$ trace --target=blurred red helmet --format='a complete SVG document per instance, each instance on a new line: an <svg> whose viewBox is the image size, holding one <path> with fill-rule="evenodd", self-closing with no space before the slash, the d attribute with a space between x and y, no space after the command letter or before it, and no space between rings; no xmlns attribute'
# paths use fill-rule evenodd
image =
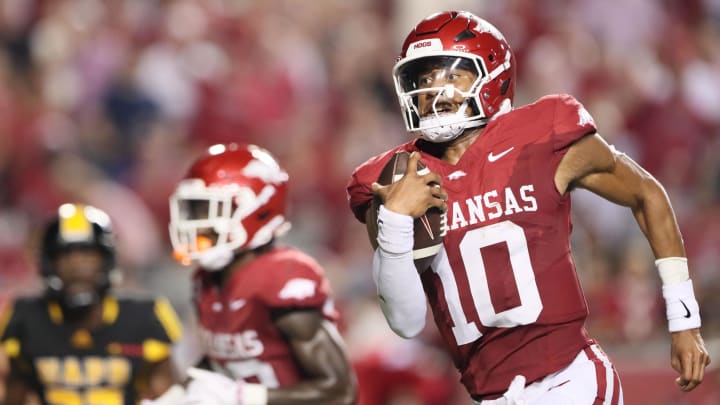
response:
<svg viewBox="0 0 720 405"><path fill-rule="evenodd" d="M194 162L185 177L181 180L170 199L170 218L169 231L176 258L185 265L195 261L207 270L218 270L229 264L235 253L263 246L287 231L290 225L286 218L287 188L288 175L268 151L255 145L231 144L210 146L205 155Z"/></svg>
<svg viewBox="0 0 720 405"><path fill-rule="evenodd" d="M493 25L469 12L463 11L450 11L433 14L421 21L410 33L405 40L398 61L393 69L394 82L408 132L418 132L419 136L434 142L442 142L456 138L464 129L484 126L494 115L511 110L514 95L515 59L510 47L503 35ZM468 89L458 89L451 86L421 88L417 75L425 71L438 68L449 69L465 69L475 74L477 78ZM436 94L435 103L442 94L460 94L466 99L462 107L452 114L443 114L433 108L434 116L423 117L418 107L418 95L422 93Z"/></svg>

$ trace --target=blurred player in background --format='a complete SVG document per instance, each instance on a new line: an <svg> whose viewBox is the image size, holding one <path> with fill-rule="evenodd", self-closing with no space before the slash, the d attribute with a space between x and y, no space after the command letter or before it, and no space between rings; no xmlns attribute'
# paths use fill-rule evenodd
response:
<svg viewBox="0 0 720 405"><path fill-rule="evenodd" d="M375 157L356 169L348 186L352 210L378 244L373 261L373 274L387 321L395 332L407 338L416 335L424 327L427 297L437 325L461 375L461 380L477 404L623 404L620 381L609 359L583 328L588 311L570 252L570 191L582 187L604 198L630 208L653 251L662 282L671 339L671 365L680 374L676 382L682 391L692 391L703 379L705 367L710 360L699 331L700 316L688 270L684 246L669 200L662 186L632 160L606 143L597 132L592 118L579 102L567 95L550 95L528 106L513 108L515 58L503 35L492 25L468 12L444 12L431 15L419 23L406 38L393 75L406 127L417 139ZM432 206L446 210L447 227L442 250L434 257L431 268L418 275L413 262L413 221ZM412 152L405 177L387 187L374 184L387 160L399 149ZM375 224L369 208L374 194L383 201ZM417 164L420 159L431 169L429 174L417 175Z"/></svg>
<svg viewBox="0 0 720 405"><path fill-rule="evenodd" d="M120 297L111 292L112 281L119 274L115 266L115 242L110 219L106 213L94 207L80 204L63 204L45 229L40 252L40 266L46 287L44 296L17 298L0 319L0 333L4 349L9 359L10 369L5 379L5 395L3 404L27 405L34 394L42 404L65 405L99 404L108 405L128 405L137 403L141 398L155 398L168 391L177 379L171 358L171 345L181 337L181 326L168 300Z"/></svg>
<svg viewBox="0 0 720 405"><path fill-rule="evenodd" d="M337 315L330 296L330 287L319 264L307 255L293 248L276 244L276 239L289 229L286 208L288 175L268 151L253 145L230 144L210 146L207 154L195 161L170 198L171 219L169 229L176 256L183 264L197 264L199 268L194 276L195 302L198 313L200 335L205 357L200 363L203 369L193 368L188 373L192 379L186 389L186 402L197 404L353 404L356 396L355 377L342 341L334 323Z"/></svg>

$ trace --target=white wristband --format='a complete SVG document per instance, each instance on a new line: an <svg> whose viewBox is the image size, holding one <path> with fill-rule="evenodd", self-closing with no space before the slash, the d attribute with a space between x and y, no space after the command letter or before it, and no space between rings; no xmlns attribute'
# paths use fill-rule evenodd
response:
<svg viewBox="0 0 720 405"><path fill-rule="evenodd" d="M668 321L669 331L674 332L697 328L701 327L701 321L699 311L699 306L694 295L692 281L689 279L682 282L663 286L662 291L666 304L666 313Z"/></svg>
<svg viewBox="0 0 720 405"><path fill-rule="evenodd" d="M259 384L241 382L238 385L238 392L239 404L244 405L267 405L268 401L268 390L266 386Z"/></svg>
<svg viewBox="0 0 720 405"><path fill-rule="evenodd" d="M662 281L663 285L669 285L683 282L689 279L688 260L684 257L667 257L656 260L655 263Z"/></svg>
<svg viewBox="0 0 720 405"><path fill-rule="evenodd" d="M412 251L414 242L414 219L410 216L396 213L385 208L384 205L380 205L378 215L378 234L377 239L379 248L388 253L399 255L405 254Z"/></svg>

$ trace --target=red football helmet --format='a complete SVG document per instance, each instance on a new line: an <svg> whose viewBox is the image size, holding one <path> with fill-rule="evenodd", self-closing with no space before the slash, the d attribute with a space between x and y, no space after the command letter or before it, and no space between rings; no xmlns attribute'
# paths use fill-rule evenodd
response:
<svg viewBox="0 0 720 405"><path fill-rule="evenodd" d="M169 231L176 258L182 263L187 265L194 261L207 270L218 270L229 264L236 252L253 249L269 243L272 239L286 232L290 225L286 218L287 185L288 175L268 151L255 145L230 144L226 145L219 144L209 147L207 154L195 161L170 198L170 218Z"/></svg>
<svg viewBox="0 0 720 405"><path fill-rule="evenodd" d="M407 129L432 142L444 142L455 138L466 129L485 125L494 115L511 110L514 93L515 65L514 56L505 38L493 25L469 12L463 11L450 11L433 14L421 21L410 33L405 40L400 57L393 69L393 78ZM466 88L457 88L450 79L459 70L473 74ZM433 85L435 81L420 77L430 71L441 71L444 85ZM455 112L441 106L449 100L459 96L464 100ZM430 107L423 111L419 106L418 99L429 95L431 100Z"/></svg>

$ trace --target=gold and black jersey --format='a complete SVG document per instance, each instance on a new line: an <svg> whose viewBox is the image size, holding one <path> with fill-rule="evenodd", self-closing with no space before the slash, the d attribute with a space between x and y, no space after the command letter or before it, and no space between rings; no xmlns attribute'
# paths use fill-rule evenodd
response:
<svg viewBox="0 0 720 405"><path fill-rule="evenodd" d="M172 343L180 339L181 327L174 310L166 299L151 299L106 297L103 302L103 325L93 330L78 328L63 322L63 314L58 304L41 297L17 299L0 318L0 336L5 350L10 358L14 373L19 374L31 390L36 391L45 405L128 405L137 403L136 378L141 368L147 364L164 360L169 357Z"/></svg>

